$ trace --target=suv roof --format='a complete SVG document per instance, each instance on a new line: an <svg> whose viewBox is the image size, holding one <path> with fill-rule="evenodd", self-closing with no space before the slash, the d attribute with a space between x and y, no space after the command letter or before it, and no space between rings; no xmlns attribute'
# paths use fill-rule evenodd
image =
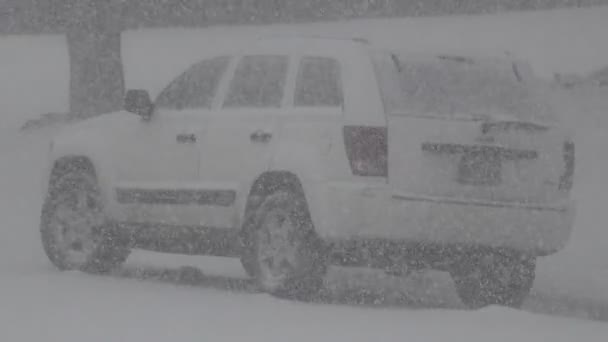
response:
<svg viewBox="0 0 608 342"><path fill-rule="evenodd" d="M362 38L336 37L327 36L307 35L276 34L274 35L265 35L254 40L249 44L240 49L241 51L254 52L264 52L305 53L334 52L344 50L353 52L362 48L369 47L370 43Z"/></svg>
<svg viewBox="0 0 608 342"><path fill-rule="evenodd" d="M361 37L335 36L324 35L308 34L268 34L270 35L265 35L258 38L257 41L274 40L285 40L314 41L331 41L335 43L336 41L341 42L348 42L358 44L371 45L368 39Z"/></svg>

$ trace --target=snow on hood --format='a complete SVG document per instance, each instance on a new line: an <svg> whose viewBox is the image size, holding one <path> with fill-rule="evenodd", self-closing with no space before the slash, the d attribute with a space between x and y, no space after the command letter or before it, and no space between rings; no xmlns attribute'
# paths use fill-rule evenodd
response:
<svg viewBox="0 0 608 342"><path fill-rule="evenodd" d="M124 128L126 123L130 121L136 121L140 119L137 116L122 110L120 111L103 114L97 116L82 120L67 123L54 135L52 140L75 139L90 139L94 136L104 139L111 139L112 132L116 132Z"/></svg>

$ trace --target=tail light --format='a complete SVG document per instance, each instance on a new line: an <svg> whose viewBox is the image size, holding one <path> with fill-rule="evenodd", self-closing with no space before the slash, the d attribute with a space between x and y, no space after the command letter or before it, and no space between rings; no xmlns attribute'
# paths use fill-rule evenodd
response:
<svg viewBox="0 0 608 342"><path fill-rule="evenodd" d="M570 141L565 141L563 147L563 156L565 168L564 172L560 178L559 189L562 190L569 191L573 186L573 181L575 166L575 146L574 142Z"/></svg>
<svg viewBox="0 0 608 342"><path fill-rule="evenodd" d="M352 173L357 176L378 177L387 177L388 173L388 161L387 156L388 152L387 143L387 131L386 127L359 126L345 126L343 133L346 152L350 165Z"/></svg>

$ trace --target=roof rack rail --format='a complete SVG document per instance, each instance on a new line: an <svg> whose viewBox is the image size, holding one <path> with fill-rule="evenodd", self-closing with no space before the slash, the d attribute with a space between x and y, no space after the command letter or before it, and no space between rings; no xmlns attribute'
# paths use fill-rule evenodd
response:
<svg viewBox="0 0 608 342"><path fill-rule="evenodd" d="M268 34L258 37L257 40L269 39L270 38L306 38L325 39L342 40L351 41L363 44L370 44L370 41L368 39L361 37L356 37L334 36L323 35L309 34L278 34Z"/></svg>
<svg viewBox="0 0 608 342"><path fill-rule="evenodd" d="M472 58L463 56L441 54L436 57L442 60L447 60L452 61L469 64L475 64L474 60Z"/></svg>

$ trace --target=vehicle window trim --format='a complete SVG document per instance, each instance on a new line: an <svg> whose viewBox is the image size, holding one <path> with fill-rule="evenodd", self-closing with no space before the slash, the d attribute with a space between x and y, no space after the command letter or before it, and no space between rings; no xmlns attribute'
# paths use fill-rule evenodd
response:
<svg viewBox="0 0 608 342"><path fill-rule="evenodd" d="M265 52L261 51L262 52L248 53L241 53L237 55L231 68L229 76L230 76L223 85L222 93L217 103L215 110L219 112L228 111L236 111L256 109L273 110L280 110L285 108L284 105L285 100L288 89L289 76L292 65L292 54L286 53ZM285 79L283 87L283 93L279 107L253 107L249 106L239 107L225 107L224 105L230 89L231 83L234 79L239 65L244 58L251 56L270 56L287 57L287 69L285 75Z"/></svg>
<svg viewBox="0 0 608 342"><path fill-rule="evenodd" d="M153 102L155 111L169 111L173 112L194 111L198 110L203 111L213 111L216 100L220 92L223 79L225 78L234 59L232 55L226 54L218 54L220 55L208 56L203 58L187 66L186 69L176 76L158 93ZM158 104L159 97L179 79L180 79L195 66L204 62L214 60L221 58L228 58L228 63L218 81L214 89L214 93L211 99L210 105L202 107L192 108L189 107L180 109L165 107L159 107Z"/></svg>
<svg viewBox="0 0 608 342"><path fill-rule="evenodd" d="M291 108L304 109L313 109L318 108L322 109L333 108L339 109L339 111L343 114L345 110L345 106L346 98L344 89L344 83L343 79L344 71L344 64L340 59L333 56L323 55L303 54L298 56L298 60L294 62L295 66L295 78L292 91L292 99L290 102ZM338 66L338 84L341 95L342 100L341 105L331 106L327 105L319 106L297 106L295 103L297 86L297 82L301 73L301 69L302 63L306 58L313 58L328 59L336 62Z"/></svg>

